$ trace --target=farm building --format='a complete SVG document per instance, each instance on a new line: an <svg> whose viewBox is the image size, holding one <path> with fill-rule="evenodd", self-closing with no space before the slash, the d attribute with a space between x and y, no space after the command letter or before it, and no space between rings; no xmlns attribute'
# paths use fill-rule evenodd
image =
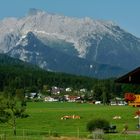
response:
<svg viewBox="0 0 140 140"><path fill-rule="evenodd" d="M140 67L137 68L121 77L116 80L114 81L118 83L135 84L140 84ZM128 103L128 105L134 106L137 107L135 106L140 106L140 94L130 93L126 93L125 95L125 99Z"/></svg>
<svg viewBox="0 0 140 140"><path fill-rule="evenodd" d="M125 99L128 103L128 105L136 107L140 106L140 94L130 93L125 93Z"/></svg>
<svg viewBox="0 0 140 140"><path fill-rule="evenodd" d="M116 80L115 81L115 82L120 83L134 84L140 84L140 67L137 68L130 72L124 75Z"/></svg>
<svg viewBox="0 0 140 140"><path fill-rule="evenodd" d="M124 99L123 97L123 99L118 97L113 98L115 99L110 100L110 105L127 105L127 104Z"/></svg>

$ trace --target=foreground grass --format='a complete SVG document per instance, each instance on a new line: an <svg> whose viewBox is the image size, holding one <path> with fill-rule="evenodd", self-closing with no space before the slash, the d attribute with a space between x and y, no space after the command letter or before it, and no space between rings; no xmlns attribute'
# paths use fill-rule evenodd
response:
<svg viewBox="0 0 140 140"><path fill-rule="evenodd" d="M51 136L61 136L82 137L88 137L86 136L90 133L86 131L86 125L88 121L94 118L103 118L107 119L110 123L116 125L117 127L118 134L114 136L114 134L110 135L105 135L106 139L117 140L119 136L119 140L124 139L124 138L124 135L119 135L123 128L123 126L126 122L128 124L129 130L137 130L136 125L138 124L138 120L133 118L135 111L139 109L127 106L109 106L97 105L89 104L67 103L54 103L32 102L28 102L27 112L30 116L30 117L23 119L17 121L17 135L22 136L30 136L34 137L34 136L38 139L44 137L44 139ZM5 125L0 125L0 133L2 134L6 133L7 135L12 136L12 131L11 131L9 126ZM61 117L65 115L73 115L73 114L81 116L81 119L77 120L71 120L73 119L65 120L61 120ZM131 140L138 137L140 139L139 135L131 135L125 137L129 140L129 136ZM117 115L122 117L122 119L118 120L113 120L112 117Z"/></svg>

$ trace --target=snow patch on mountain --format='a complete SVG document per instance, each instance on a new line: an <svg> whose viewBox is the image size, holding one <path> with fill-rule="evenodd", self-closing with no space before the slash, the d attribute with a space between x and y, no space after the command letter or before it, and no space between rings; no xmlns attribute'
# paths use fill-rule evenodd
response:
<svg viewBox="0 0 140 140"><path fill-rule="evenodd" d="M21 36L19 40L16 44L16 46L21 44L22 46L26 46L28 44L28 40L26 39L26 35L22 35L24 36Z"/></svg>

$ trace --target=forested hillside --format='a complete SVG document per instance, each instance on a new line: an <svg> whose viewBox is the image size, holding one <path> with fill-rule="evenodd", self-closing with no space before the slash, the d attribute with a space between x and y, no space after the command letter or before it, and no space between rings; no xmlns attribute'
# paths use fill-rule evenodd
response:
<svg viewBox="0 0 140 140"><path fill-rule="evenodd" d="M87 98L91 98L95 100L101 100L106 97L108 102L111 98L118 97L123 97L125 92L134 92L139 93L140 89L139 90L139 86L126 85L122 85L114 83L114 79L99 80L97 79L87 77L71 75L70 74L62 73L49 72L41 69L36 66L34 66L24 62L17 59L14 59L8 56L4 55L0 55L0 91L3 92L7 91L7 90L11 92L10 94L15 94L16 89L20 89L24 90L24 93L28 91L29 92L39 92L39 91L43 92L44 88L44 86L47 87L47 90L51 89L52 86L56 86L60 88L64 88L71 87L73 90L75 95L80 93L74 91L78 91L83 88L88 90L85 94L86 99Z"/></svg>
<svg viewBox="0 0 140 140"><path fill-rule="evenodd" d="M36 86L36 87L40 88L44 85L53 86L66 87L81 88L85 88L90 89L96 80L95 79L79 76L72 75L61 73L49 72L41 69L36 66L33 66L27 63L24 63L24 62L17 59L14 59L8 56L4 55L0 55L0 89L2 90L5 88L3 87L19 88L23 88L32 87Z"/></svg>

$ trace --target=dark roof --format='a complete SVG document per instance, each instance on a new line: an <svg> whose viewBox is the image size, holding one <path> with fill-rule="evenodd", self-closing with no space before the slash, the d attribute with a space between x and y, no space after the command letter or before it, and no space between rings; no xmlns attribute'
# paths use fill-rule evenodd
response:
<svg viewBox="0 0 140 140"><path fill-rule="evenodd" d="M130 71L130 72L115 80L115 82L120 83L125 83L130 84L128 83L133 84L140 84L140 67L137 68L132 71Z"/></svg>

